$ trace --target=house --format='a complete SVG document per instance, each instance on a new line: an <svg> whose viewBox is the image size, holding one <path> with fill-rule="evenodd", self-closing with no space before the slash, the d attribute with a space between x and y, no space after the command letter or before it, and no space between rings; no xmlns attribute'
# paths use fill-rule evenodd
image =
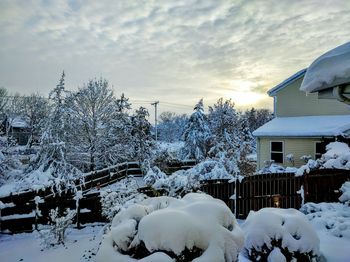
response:
<svg viewBox="0 0 350 262"><path fill-rule="evenodd" d="M31 130L28 124L28 121L22 117L16 116L17 117L9 118L5 118L2 123L1 125L2 129L1 127L3 133L6 133L6 129L8 129L8 134L15 139L19 146L20 145L26 145L31 135Z"/></svg>
<svg viewBox="0 0 350 262"><path fill-rule="evenodd" d="M299 89L306 72L305 68L290 77L275 87L268 91L268 95L274 98L274 112L275 118L253 132L253 134L257 139L257 148L258 154L257 163L258 169L263 168L271 160L278 164L285 166L300 166L304 164L305 159L307 155L313 159L319 158L325 151L325 145L330 142L338 138L346 140L347 135L350 135L350 107L333 99L325 99L319 100L316 93L307 94Z"/></svg>

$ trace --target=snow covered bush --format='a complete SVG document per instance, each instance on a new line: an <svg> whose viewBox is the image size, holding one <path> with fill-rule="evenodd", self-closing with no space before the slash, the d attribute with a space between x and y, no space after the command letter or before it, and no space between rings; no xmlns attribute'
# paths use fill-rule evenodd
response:
<svg viewBox="0 0 350 262"><path fill-rule="evenodd" d="M111 221L116 214L125 207L140 201L145 200L146 196L138 192L138 185L134 179L126 178L116 183L111 187L107 189L103 189L100 191L102 211L102 215Z"/></svg>
<svg viewBox="0 0 350 262"><path fill-rule="evenodd" d="M198 164L192 168L187 170L180 170L175 172L169 176L165 176L158 178L152 186L155 189L164 193L169 196L182 196L190 192L194 192L198 191L201 185L200 183L202 180L219 179L232 179L235 177L228 173L224 165L220 162L215 160L208 159ZM149 177L146 176L145 179Z"/></svg>
<svg viewBox="0 0 350 262"><path fill-rule="evenodd" d="M153 166L151 169L150 167L143 179L146 185L150 185L150 186L154 184L155 183L160 179L166 179L167 177L167 175L160 170L157 166Z"/></svg>
<svg viewBox="0 0 350 262"><path fill-rule="evenodd" d="M348 205L340 203L307 203L301 207L300 211L303 212L318 231L325 231L337 237L350 239L350 208Z"/></svg>
<svg viewBox="0 0 350 262"><path fill-rule="evenodd" d="M307 173L314 169L326 169L324 168L333 169L343 169L350 170L350 150L349 146L345 143L339 142L331 142L326 147L326 153L322 155L320 159L314 160L310 159L307 163L299 168L296 174L300 176L306 172Z"/></svg>
<svg viewBox="0 0 350 262"><path fill-rule="evenodd" d="M291 261L295 259L298 261L315 261L320 254L319 249L319 239L316 232L308 221L305 215L294 209L265 208L256 212L251 211L242 227L245 234L245 242L243 255L253 261Z"/></svg>
<svg viewBox="0 0 350 262"><path fill-rule="evenodd" d="M97 262L122 261L126 262L139 261L147 262L192 261L198 262L203 261L237 261L238 255L243 245L244 239L243 234L229 208L221 200L215 199L208 195L191 193L186 195L182 200L169 197L163 197L149 198L138 204L133 205L117 214L114 218L110 229L104 237L96 258Z"/></svg>
<svg viewBox="0 0 350 262"><path fill-rule="evenodd" d="M46 248L48 248L57 244L64 244L65 240L65 233L67 228L71 225L76 214L76 210L73 210L67 209L63 212L62 212L57 208L55 209L51 209L49 213L49 216L52 224L51 225L49 229L44 229L38 232L42 241L42 245Z"/></svg>
<svg viewBox="0 0 350 262"><path fill-rule="evenodd" d="M345 182L341 187L340 190L342 193L343 194L339 197L339 201L342 202L346 203L350 203L350 181Z"/></svg>

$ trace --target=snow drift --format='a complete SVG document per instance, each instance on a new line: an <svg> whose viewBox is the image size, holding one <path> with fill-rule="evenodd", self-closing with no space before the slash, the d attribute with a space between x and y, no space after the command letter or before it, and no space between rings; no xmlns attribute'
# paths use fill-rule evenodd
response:
<svg viewBox="0 0 350 262"><path fill-rule="evenodd" d="M221 201L205 194L191 193L180 199L169 197L164 197L149 198L122 211L115 216L110 229L104 237L97 258L97 262L122 261L128 262L137 261L190 261L200 262L205 261L237 261L238 254L243 246L244 239L243 234L229 208Z"/></svg>

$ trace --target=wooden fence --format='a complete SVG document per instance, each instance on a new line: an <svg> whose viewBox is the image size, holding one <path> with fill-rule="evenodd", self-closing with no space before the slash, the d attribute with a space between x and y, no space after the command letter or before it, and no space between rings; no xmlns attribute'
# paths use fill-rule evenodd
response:
<svg viewBox="0 0 350 262"><path fill-rule="evenodd" d="M21 232L31 231L39 224L47 224L49 221L49 211L57 207L64 209L68 208L71 209L76 209L76 200L74 200L74 192L70 190L63 191L60 195L48 188L37 192L31 191L21 192L0 198L0 201L6 206L0 210L0 231ZM78 215L76 216L75 221L78 225L90 222L98 222L105 221L101 214L101 206L99 193L89 193L90 190L106 186L116 182L128 176L142 176L141 168L137 162L127 162L104 169L85 174L83 181L79 180L75 182L78 189L83 192L84 198L79 200L79 207L77 211ZM35 196L39 196L45 201L38 206L41 212L41 216L36 215L36 205L34 200Z"/></svg>
<svg viewBox="0 0 350 262"><path fill-rule="evenodd" d="M305 202L337 202L340 195L339 189L344 182L350 179L350 170L337 170L325 169L313 171L301 177L297 177L291 173L267 174L246 177L240 181L231 182L227 180L209 180L202 183L201 190L224 201L236 215L237 218L244 219L251 210L258 210L265 207L300 208L304 197ZM49 210L59 207L64 208L76 209L76 200L74 200L74 193L68 191L60 195L54 194L49 189L38 192L28 191L0 198L0 201L7 207L0 209L0 231L19 232L32 231L38 224L47 224L49 220ZM122 164L106 169L90 173L86 175L85 183L77 184L82 191L84 198L79 200L78 214L75 221L78 225L93 222L101 222L105 221L101 214L100 193L91 193L90 189L102 187L115 182L129 175L142 175L141 169L136 162ZM44 203L39 203L40 217L35 213L36 205L33 198L37 195L44 199ZM304 195L297 193L303 187Z"/></svg>
<svg viewBox="0 0 350 262"><path fill-rule="evenodd" d="M235 214L238 219L245 219L251 210L258 210L265 207L293 208L300 209L304 197L304 202L337 202L340 195L339 189L344 182L350 179L350 170L344 170L324 169L322 170L315 170L304 176L297 177L292 173L278 173L257 175L246 177L241 181L229 182L229 180L217 180L205 181L202 186L201 190L206 193L222 200L228 205Z"/></svg>

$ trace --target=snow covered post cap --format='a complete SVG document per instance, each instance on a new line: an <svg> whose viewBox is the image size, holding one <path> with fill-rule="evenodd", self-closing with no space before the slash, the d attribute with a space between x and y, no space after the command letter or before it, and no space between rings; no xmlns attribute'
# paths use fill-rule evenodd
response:
<svg viewBox="0 0 350 262"><path fill-rule="evenodd" d="M309 67L306 72L305 76L301 85L300 90L308 93L319 92L319 98L335 98L342 102L350 104L350 97L346 96L350 94L350 41L327 52L315 60Z"/></svg>

